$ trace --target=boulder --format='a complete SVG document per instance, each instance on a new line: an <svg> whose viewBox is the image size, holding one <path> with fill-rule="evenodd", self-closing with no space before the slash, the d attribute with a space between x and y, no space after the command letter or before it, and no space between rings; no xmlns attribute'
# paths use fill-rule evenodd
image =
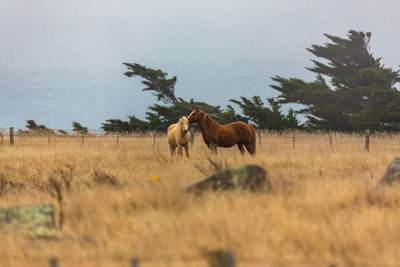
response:
<svg viewBox="0 0 400 267"><path fill-rule="evenodd" d="M267 191L271 189L271 185L269 181L266 176L267 173L265 169L260 166L256 165L249 165L239 165L228 168L217 172L209 176L202 179L196 181L186 187L186 191L191 192L197 192L197 193L209 190L216 191L220 191L238 189L242 189L252 191Z"/></svg>
<svg viewBox="0 0 400 267"><path fill-rule="evenodd" d="M60 234L55 228L54 209L52 204L45 204L41 205L35 205L17 206L5 208L0 208L0 231L4 233L15 231L25 234L31 237L48 238L58 238Z"/></svg>
<svg viewBox="0 0 400 267"><path fill-rule="evenodd" d="M386 172L383 177L379 182L378 184L381 185L392 185L393 182L400 181L400 157L396 157L395 160L390 163L388 167Z"/></svg>

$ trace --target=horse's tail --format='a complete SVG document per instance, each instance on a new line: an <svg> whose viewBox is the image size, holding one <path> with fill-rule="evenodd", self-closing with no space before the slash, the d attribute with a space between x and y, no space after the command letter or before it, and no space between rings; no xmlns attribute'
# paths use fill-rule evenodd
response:
<svg viewBox="0 0 400 267"><path fill-rule="evenodd" d="M254 126L252 124L248 124L251 132L250 145L251 152L250 150L249 152L251 155L255 155L256 153L256 132Z"/></svg>

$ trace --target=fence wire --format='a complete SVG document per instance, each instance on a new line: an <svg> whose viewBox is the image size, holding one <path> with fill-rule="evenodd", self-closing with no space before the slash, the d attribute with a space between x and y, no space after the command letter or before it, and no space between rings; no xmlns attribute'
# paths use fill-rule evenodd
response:
<svg viewBox="0 0 400 267"><path fill-rule="evenodd" d="M132 264L129 266L134 266L138 267L146 263L154 264L161 263L166 263L170 264L174 263L184 263L186 267L196 263L202 263L207 266L210 258L203 255L144 255L140 256L136 255L131 256L125 255L114 256L110 255L93 255L82 257L74 255L26 255L26 258L21 257L21 255L0 255L0 264L5 264L6 262L27 263L48 263L48 266L57 266L62 267L64 263L74 264L83 263L90 263L97 264L101 263L126 264ZM357 261L346 259L338 259L334 260L322 259L303 259L299 258L295 259L284 259L268 257L260 257L242 256L239 254L234 254L236 265L226 265L226 267L234 266L239 267L242 265L250 266L325 266L329 267L338 266L363 266L368 267L372 266L391 267L400 267L400 264L396 264L380 262L366 261ZM51 262L56 262L56 265L52 265ZM41 264L40 266L46 266Z"/></svg>
<svg viewBox="0 0 400 267"><path fill-rule="evenodd" d="M369 135L367 140L367 136L356 134L350 134L334 133L330 135L318 133L305 133L301 132L287 133L280 133L260 132L256 137L258 145L281 142L287 144L292 143L293 145L306 144L329 144L332 146L340 144L364 144L367 142L371 145L400 145L400 134L375 134ZM158 132L133 133L119 134L109 134L99 131L93 131L86 134L69 134L66 129L67 134L57 134L51 133L47 134L39 133L15 133L11 137L4 129L0 131L0 142L3 144L11 143L11 139L13 139L13 143L34 141L46 144L72 143L70 142L82 143L94 141L106 143L118 143L130 140L136 140L153 139L153 143L166 138L166 134ZM202 134L196 131L194 136L199 136Z"/></svg>

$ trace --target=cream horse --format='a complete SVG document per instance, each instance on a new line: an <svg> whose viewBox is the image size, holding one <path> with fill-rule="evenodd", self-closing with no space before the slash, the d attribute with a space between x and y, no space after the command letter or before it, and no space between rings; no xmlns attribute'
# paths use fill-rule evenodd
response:
<svg viewBox="0 0 400 267"><path fill-rule="evenodd" d="M186 154L186 157L189 157L189 149L190 137L191 135L189 131L189 123L187 117L183 116L180 116L179 122L171 125L168 128L167 133L168 141L170 148L172 157L174 154L175 156L175 150L177 146L178 148L178 155L183 156L182 149L184 146Z"/></svg>

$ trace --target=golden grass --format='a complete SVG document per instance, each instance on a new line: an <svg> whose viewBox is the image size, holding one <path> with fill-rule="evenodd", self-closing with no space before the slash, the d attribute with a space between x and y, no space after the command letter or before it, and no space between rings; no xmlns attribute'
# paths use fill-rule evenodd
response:
<svg viewBox="0 0 400 267"><path fill-rule="evenodd" d="M344 265L379 265L400 263L400 231L400 187L396 186L373 193L369 192L384 174L387 166L400 153L400 141L397 136L371 137L371 151L365 152L363 136L334 134L332 148L326 135L313 136L298 132L294 150L291 135L265 134L255 157L241 156L236 148L220 149L214 160L233 165L243 163L259 164L266 169L273 188L272 192L263 194L238 191L227 193L208 193L198 197L183 192L183 187L211 170L207 159L210 155L200 136L196 137L190 159L170 157L166 136L157 138L155 147L152 137L136 138L120 138L117 145L114 137L87 138L82 146L80 138L66 137L53 137L49 146L47 137L16 137L15 146L0 145L0 174L7 182L0 193L0 207L51 202L58 207L48 190L48 179L58 171L72 172L73 181L70 191L64 190L64 205L65 218L62 238L58 240L29 239L23 236L2 233L0 241L0 266L47 266L49 257L58 257L61 266L129 266L130 257L139 257L140 266L207 266L205 255L211 249L230 248L234 251L239 266L325 266L329 263ZM95 173L113 177L119 182L116 186L95 181ZM150 179L156 175L161 179Z"/></svg>

